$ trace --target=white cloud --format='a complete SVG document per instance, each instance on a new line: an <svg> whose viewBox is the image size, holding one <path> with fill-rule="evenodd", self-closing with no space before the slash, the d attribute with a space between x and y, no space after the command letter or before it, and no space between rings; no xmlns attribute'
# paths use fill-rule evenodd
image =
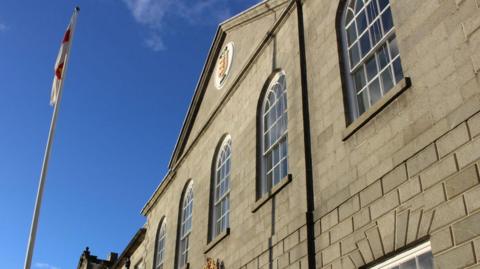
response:
<svg viewBox="0 0 480 269"><path fill-rule="evenodd" d="M135 20L149 29L149 37L146 37L145 44L153 50L158 51L166 49L165 43L163 38L164 34L168 31L169 25L168 19L180 19L190 24L203 24L217 23L231 16L231 12L228 5L231 0L123 0L131 12Z"/></svg>
<svg viewBox="0 0 480 269"><path fill-rule="evenodd" d="M61 269L58 267L54 266L47 263L40 262L36 262L34 265L34 268L45 269Z"/></svg>
<svg viewBox="0 0 480 269"><path fill-rule="evenodd" d="M8 26L6 24L2 23L0 23L0 32L4 32L8 30Z"/></svg>

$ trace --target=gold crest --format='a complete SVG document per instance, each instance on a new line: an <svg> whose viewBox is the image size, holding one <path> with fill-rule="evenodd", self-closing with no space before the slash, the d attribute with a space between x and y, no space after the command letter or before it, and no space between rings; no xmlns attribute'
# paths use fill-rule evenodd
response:
<svg viewBox="0 0 480 269"><path fill-rule="evenodd" d="M215 75L215 84L217 89L221 89L228 77L232 64L234 51L234 47L233 42L229 42L223 49L218 57L216 66Z"/></svg>
<svg viewBox="0 0 480 269"><path fill-rule="evenodd" d="M202 268L205 269L218 269L216 261L210 258L207 258L207 261L204 267Z"/></svg>
<svg viewBox="0 0 480 269"><path fill-rule="evenodd" d="M226 76L227 66L228 68L229 62L229 50L226 48L225 48L219 58L218 63L218 68L217 72L221 82L223 81Z"/></svg>

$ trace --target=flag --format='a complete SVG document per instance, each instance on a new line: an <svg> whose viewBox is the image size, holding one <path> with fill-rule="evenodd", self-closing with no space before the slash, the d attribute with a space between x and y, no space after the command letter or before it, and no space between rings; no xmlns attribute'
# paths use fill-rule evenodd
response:
<svg viewBox="0 0 480 269"><path fill-rule="evenodd" d="M52 88L50 101L50 105L54 106L57 102L58 96L61 89L62 88L65 75L65 71L69 56L73 34L75 29L76 22L79 10L78 6L74 12L72 16L63 38L58 56L57 57L54 69L54 76Z"/></svg>

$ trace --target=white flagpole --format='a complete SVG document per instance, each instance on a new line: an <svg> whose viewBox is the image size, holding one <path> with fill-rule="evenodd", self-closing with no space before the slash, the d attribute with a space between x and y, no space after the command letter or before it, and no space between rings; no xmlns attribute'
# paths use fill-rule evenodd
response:
<svg viewBox="0 0 480 269"><path fill-rule="evenodd" d="M44 156L38 188L33 216L30 232L26 256L25 260L24 269L30 269L31 265L37 230L40 211L43 195L44 188L48 166L55 129L58 113L59 105L61 100L63 88L63 83L65 79L68 66L68 60L70 55L70 51L66 56L63 74L61 79L57 98L55 104L50 126L46 148ZM71 37L69 46L71 46L73 40L76 23L77 16L80 9L77 6L74 11L74 17L73 26L71 32Z"/></svg>

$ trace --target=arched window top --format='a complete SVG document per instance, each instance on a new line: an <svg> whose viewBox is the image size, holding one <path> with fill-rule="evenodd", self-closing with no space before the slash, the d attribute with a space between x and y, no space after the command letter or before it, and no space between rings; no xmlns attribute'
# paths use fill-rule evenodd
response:
<svg viewBox="0 0 480 269"><path fill-rule="evenodd" d="M286 76L284 71L278 71L272 78L266 90L261 110L261 121L260 125L261 135L261 172L262 170L259 195L262 195L268 192L275 185L287 176L288 171L287 150L287 132L288 128L287 105L287 93Z"/></svg>
<svg viewBox="0 0 480 269"><path fill-rule="evenodd" d="M231 152L231 139L230 135L228 135L223 139L222 144L221 144L219 153L217 155L216 168L218 169L230 158Z"/></svg>
<svg viewBox="0 0 480 269"><path fill-rule="evenodd" d="M164 267L165 248L166 228L166 220L164 216L158 227L156 241L155 262L154 269L163 269Z"/></svg>
<svg viewBox="0 0 480 269"><path fill-rule="evenodd" d="M164 217L161 222L158 228L158 232L159 236L162 236L166 234L166 218Z"/></svg>
<svg viewBox="0 0 480 269"><path fill-rule="evenodd" d="M347 80L349 104L352 118L356 118L362 114L389 91L395 85L403 78L403 74L394 26L392 14L390 6L390 0L347 0L343 10L340 29L342 37L342 52L346 61L343 65L347 75L350 74Z"/></svg>
<svg viewBox="0 0 480 269"><path fill-rule="evenodd" d="M266 95L264 107L264 111L268 111L272 105L274 105L277 100L278 99L279 99L286 90L286 86L285 73L282 71L276 74L272 80L268 88L268 91Z"/></svg>
<svg viewBox="0 0 480 269"><path fill-rule="evenodd" d="M183 200L183 206L184 208L190 204L193 200L193 182L190 182L185 191L184 197Z"/></svg>

